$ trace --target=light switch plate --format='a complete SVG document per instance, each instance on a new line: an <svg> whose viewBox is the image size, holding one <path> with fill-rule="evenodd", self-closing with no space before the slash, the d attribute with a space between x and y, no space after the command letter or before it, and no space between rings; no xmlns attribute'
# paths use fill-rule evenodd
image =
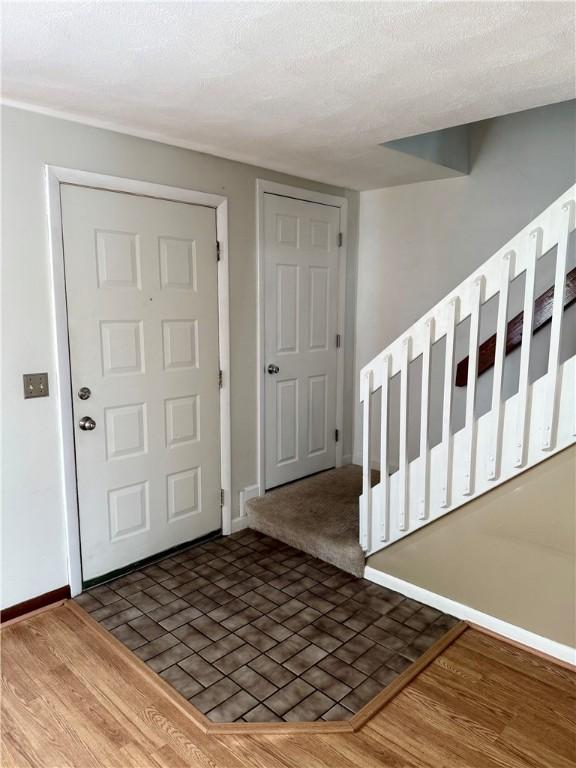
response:
<svg viewBox="0 0 576 768"><path fill-rule="evenodd" d="M48 374L44 372L44 373L23 374L24 396L25 399L41 397L46 397L49 395Z"/></svg>

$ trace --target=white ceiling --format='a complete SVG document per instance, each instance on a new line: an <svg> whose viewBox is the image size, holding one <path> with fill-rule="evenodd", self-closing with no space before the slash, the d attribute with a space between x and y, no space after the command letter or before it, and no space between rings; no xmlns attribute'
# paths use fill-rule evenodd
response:
<svg viewBox="0 0 576 768"><path fill-rule="evenodd" d="M3 2L3 99L60 111L79 119L318 180L359 189L385 186L391 155L378 145L386 141L572 98L574 94L574 3L568 2L453 2L73 2Z"/></svg>

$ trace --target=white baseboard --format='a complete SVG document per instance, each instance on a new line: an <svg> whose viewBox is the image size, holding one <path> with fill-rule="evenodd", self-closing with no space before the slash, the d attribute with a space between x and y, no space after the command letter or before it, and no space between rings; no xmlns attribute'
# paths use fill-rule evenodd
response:
<svg viewBox="0 0 576 768"><path fill-rule="evenodd" d="M348 453L349 454L344 454L342 457L342 466L347 465L352 463L352 454Z"/></svg>
<svg viewBox="0 0 576 768"><path fill-rule="evenodd" d="M235 533L248 527L248 519L245 515L241 517L233 518L231 524L231 533Z"/></svg>
<svg viewBox="0 0 576 768"><path fill-rule="evenodd" d="M477 625L518 643L570 664L576 664L576 649L541 636L515 625L511 624L473 608L368 566L366 566L364 576L368 580L461 619Z"/></svg>
<svg viewBox="0 0 576 768"><path fill-rule="evenodd" d="M240 515L232 519L231 524L231 533L235 533L248 527L248 519L246 515L245 505L247 501L260 495L259 485L254 485L244 488L239 494L239 505Z"/></svg>
<svg viewBox="0 0 576 768"><path fill-rule="evenodd" d="M240 517L244 517L246 514L245 505L247 501L260 495L260 488L258 484L257 484L244 488L239 494L239 501Z"/></svg>

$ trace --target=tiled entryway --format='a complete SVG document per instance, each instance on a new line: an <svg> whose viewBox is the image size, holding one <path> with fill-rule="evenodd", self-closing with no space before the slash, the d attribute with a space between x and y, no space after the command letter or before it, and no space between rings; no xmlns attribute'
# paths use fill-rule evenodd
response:
<svg viewBox="0 0 576 768"><path fill-rule="evenodd" d="M308 555L252 530L196 546L84 593L75 600L196 707L215 722L249 722L337 720L349 719L458 621L452 617L365 580L354 577Z"/></svg>

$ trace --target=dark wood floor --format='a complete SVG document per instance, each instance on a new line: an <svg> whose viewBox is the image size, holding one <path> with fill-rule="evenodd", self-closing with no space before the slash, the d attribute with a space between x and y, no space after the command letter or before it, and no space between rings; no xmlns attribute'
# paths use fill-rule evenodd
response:
<svg viewBox="0 0 576 768"><path fill-rule="evenodd" d="M576 766L575 726L576 722L575 673L474 630L468 630L356 733L261 735L224 736L204 733L187 710L189 705L167 686L160 688L151 672L97 625L81 615L77 608L66 604L2 630L2 767L7 768L33 766L47 768L181 768L188 766L281 768L341 768L387 766L394 768L538 768L566 768Z"/></svg>

